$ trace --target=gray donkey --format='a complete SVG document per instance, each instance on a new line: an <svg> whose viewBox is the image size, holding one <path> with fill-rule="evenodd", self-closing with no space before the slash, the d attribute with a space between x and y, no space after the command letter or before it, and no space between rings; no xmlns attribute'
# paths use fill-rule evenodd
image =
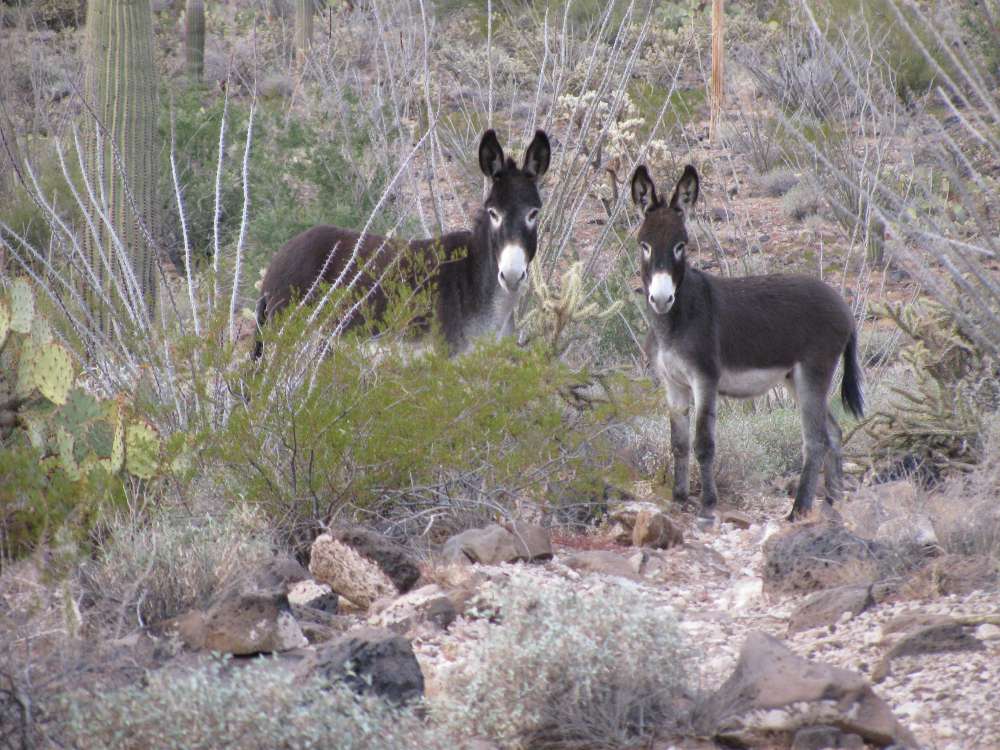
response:
<svg viewBox="0 0 1000 750"><path fill-rule="evenodd" d="M845 407L859 419L863 413L861 374L857 359L857 338L853 316L841 296L824 282L806 276L771 275L730 278L717 277L687 266L685 218L699 196L699 177L693 166L686 166L669 202L662 201L645 166L640 164L630 181L632 198L645 214L638 234L643 290L652 324L645 352L665 387L670 411L671 445L674 462L674 501L687 502L689 493L690 407L693 401L695 420L694 452L701 470L702 515L711 517L718 497L713 473L717 397L752 398L783 382L800 405L804 446L804 462L790 519L809 513L821 471L825 465L825 497L831 505L842 493L841 431L826 403L839 358L843 357L844 367L841 395Z"/></svg>

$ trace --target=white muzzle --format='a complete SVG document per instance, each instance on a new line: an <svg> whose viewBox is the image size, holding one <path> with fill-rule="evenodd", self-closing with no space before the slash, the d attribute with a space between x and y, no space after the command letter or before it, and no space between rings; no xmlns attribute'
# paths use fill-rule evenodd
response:
<svg viewBox="0 0 1000 750"><path fill-rule="evenodd" d="M515 293L527 274L527 257L523 247L516 245L507 245L500 251L498 281L500 285L506 292L511 294Z"/></svg>

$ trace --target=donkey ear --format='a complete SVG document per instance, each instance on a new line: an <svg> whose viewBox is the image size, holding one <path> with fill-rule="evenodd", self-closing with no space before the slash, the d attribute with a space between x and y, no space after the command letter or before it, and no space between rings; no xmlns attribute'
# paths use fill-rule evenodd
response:
<svg viewBox="0 0 1000 750"><path fill-rule="evenodd" d="M488 177L495 179L503 169L505 162L504 152L493 129L488 129L483 136L479 148L479 161L482 172Z"/></svg>
<svg viewBox="0 0 1000 750"><path fill-rule="evenodd" d="M544 130L537 130L533 140L526 151L522 169L530 178L537 179L543 176L549 167L551 152L549 140Z"/></svg>
<svg viewBox="0 0 1000 750"><path fill-rule="evenodd" d="M691 165L687 165L676 186L669 205L682 213L687 214L694 205L699 195L699 178L696 169Z"/></svg>
<svg viewBox="0 0 1000 750"><path fill-rule="evenodd" d="M636 169L631 180L631 194L634 203L647 213L658 205L659 201L653 181L645 165L639 165Z"/></svg>

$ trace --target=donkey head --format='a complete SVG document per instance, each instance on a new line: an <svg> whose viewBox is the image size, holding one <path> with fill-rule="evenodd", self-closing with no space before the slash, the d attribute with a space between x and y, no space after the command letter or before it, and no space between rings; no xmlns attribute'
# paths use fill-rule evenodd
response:
<svg viewBox="0 0 1000 750"><path fill-rule="evenodd" d="M493 181L484 207L488 215L490 244L498 269L498 282L505 292L513 295L527 275L528 266L535 256L537 245L537 230L541 202L537 182L548 169L550 158L550 147L548 138L544 131L538 129L525 154L523 164L519 169L513 159L506 158L492 128L483 135L479 149L479 162L483 173Z"/></svg>
<svg viewBox="0 0 1000 750"><path fill-rule="evenodd" d="M685 217L697 200L699 192L699 178L694 166L687 165L675 188L669 203L665 203L657 194L654 184L645 165L640 165L634 172L631 183L632 200L644 211L644 219L638 234L639 245L641 249L641 273L644 291L650 308L656 315L664 315L671 309L684 277L686 262L685 250L688 239L685 227Z"/></svg>

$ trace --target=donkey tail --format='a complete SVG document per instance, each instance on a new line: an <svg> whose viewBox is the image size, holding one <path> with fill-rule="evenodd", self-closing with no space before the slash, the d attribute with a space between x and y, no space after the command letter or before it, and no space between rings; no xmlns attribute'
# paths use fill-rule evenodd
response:
<svg viewBox="0 0 1000 750"><path fill-rule="evenodd" d="M857 332L852 332L844 351L844 370L841 393L843 405L857 418L862 419L864 410L864 396L862 386L862 375L857 356Z"/></svg>
<svg viewBox="0 0 1000 750"><path fill-rule="evenodd" d="M256 330L254 346L251 357L252 361L256 361L261 357L263 349L262 333L262 329L267 317L267 303L266 296L262 295L257 301L255 310L256 320Z"/></svg>

